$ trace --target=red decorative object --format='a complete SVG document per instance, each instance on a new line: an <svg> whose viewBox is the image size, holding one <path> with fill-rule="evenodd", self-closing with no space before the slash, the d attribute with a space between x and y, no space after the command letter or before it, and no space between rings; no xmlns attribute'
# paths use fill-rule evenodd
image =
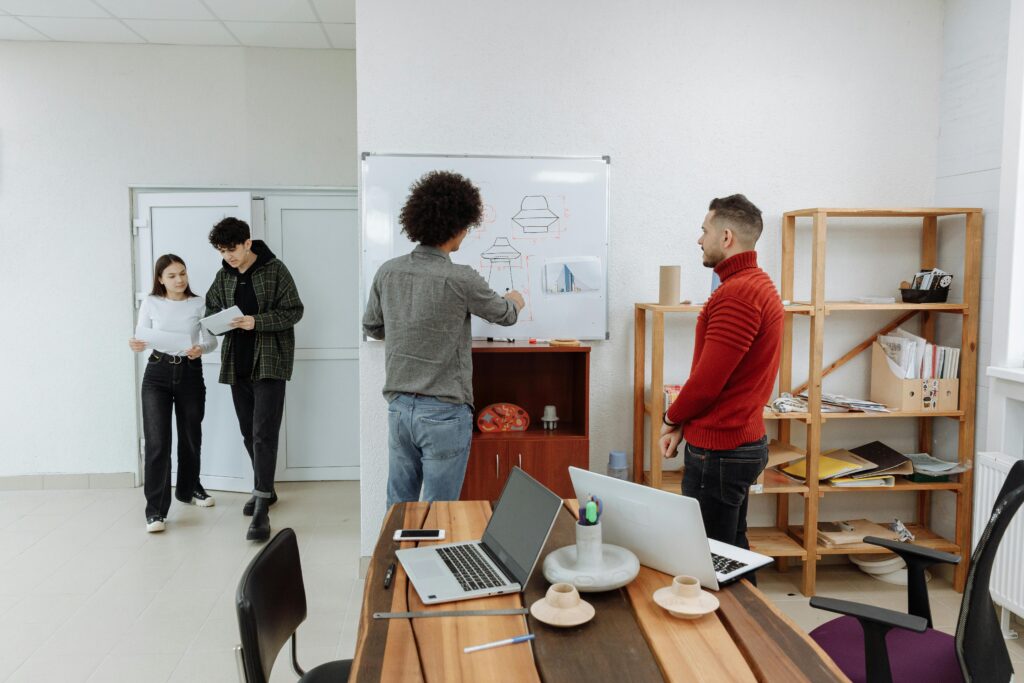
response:
<svg viewBox="0 0 1024 683"><path fill-rule="evenodd" d="M529 416L523 408L510 403L496 403L487 406L481 410L477 418L477 425L481 432L487 433L517 431L526 431L530 422Z"/></svg>

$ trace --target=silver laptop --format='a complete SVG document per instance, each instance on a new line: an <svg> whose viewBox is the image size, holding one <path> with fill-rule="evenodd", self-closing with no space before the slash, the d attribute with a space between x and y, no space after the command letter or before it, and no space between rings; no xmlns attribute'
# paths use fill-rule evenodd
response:
<svg viewBox="0 0 1024 683"><path fill-rule="evenodd" d="M671 575L689 575L697 577L704 588L715 590L772 561L771 557L707 538L698 501L692 498L621 480L570 466L569 471L577 498L585 502L592 494L601 500L603 507L601 519L603 542L627 548L636 554L641 564Z"/></svg>
<svg viewBox="0 0 1024 683"><path fill-rule="evenodd" d="M423 603L430 604L524 591L562 505L562 499L517 467L513 467L481 540L477 541L443 544L398 550L396 555Z"/></svg>

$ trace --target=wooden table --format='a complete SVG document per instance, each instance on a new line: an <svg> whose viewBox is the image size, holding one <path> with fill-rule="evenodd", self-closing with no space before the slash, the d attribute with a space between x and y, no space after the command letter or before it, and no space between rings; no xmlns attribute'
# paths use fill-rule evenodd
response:
<svg viewBox="0 0 1024 683"><path fill-rule="evenodd" d="M570 629L551 628L528 615L374 620L372 613L395 611L493 609L528 606L545 595L548 587L539 563L525 593L424 606L398 562L390 590L383 589L382 578L398 547L414 547L413 543L398 544L391 539L398 528L446 528L449 541L480 539L492 508L486 501L437 503L410 503L393 506L386 519L368 572L352 677L353 681L421 681L425 682L532 681L654 681L835 682L848 680L822 650L759 591L744 580L719 591L720 610L696 621L676 619L656 605L650 597L656 589L671 583L671 576L646 568L625 588L608 592L582 594L597 610L594 620ZM575 542L576 501L566 501L540 559L550 551ZM535 633L534 641L464 655L462 648L528 633Z"/></svg>

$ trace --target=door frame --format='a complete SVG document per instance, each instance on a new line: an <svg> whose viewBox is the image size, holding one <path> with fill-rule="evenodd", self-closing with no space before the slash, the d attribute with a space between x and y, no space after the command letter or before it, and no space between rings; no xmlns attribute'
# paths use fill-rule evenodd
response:
<svg viewBox="0 0 1024 683"><path fill-rule="evenodd" d="M132 262L131 275L131 294L133 321L138 310L138 303L136 285L139 281L139 260L138 231L135 226L135 211L138 194L147 193L190 193L194 194L209 193L250 192L252 202L261 202L261 212L265 194L283 194L313 196L327 196L348 195L356 198L358 211L359 188L355 186L270 186L262 185L250 187L233 186L156 185L141 183L128 185L128 236ZM141 396L139 388L141 384L140 363L133 363L133 385L135 393L136 450L135 487L141 486L144 481L144 455L142 451L143 435ZM362 230L357 233L357 249L362 252ZM259 221L261 232L265 233L265 216L260 214ZM257 221L254 215L251 224L255 234ZM282 459L278 459L278 471L282 470ZM361 360L357 349L357 363ZM148 275L149 265L144 267ZM360 259L360 272L362 267L362 259Z"/></svg>

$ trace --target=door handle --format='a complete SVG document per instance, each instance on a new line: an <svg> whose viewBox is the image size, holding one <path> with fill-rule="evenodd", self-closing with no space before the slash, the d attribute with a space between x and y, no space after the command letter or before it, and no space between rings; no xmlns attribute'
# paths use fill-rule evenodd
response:
<svg viewBox="0 0 1024 683"><path fill-rule="evenodd" d="M519 452L518 457L519 466L522 470L522 454L520 453Z"/></svg>
<svg viewBox="0 0 1024 683"><path fill-rule="evenodd" d="M500 479L499 455L497 452L495 455L496 475L495 473L496 479Z"/></svg>

